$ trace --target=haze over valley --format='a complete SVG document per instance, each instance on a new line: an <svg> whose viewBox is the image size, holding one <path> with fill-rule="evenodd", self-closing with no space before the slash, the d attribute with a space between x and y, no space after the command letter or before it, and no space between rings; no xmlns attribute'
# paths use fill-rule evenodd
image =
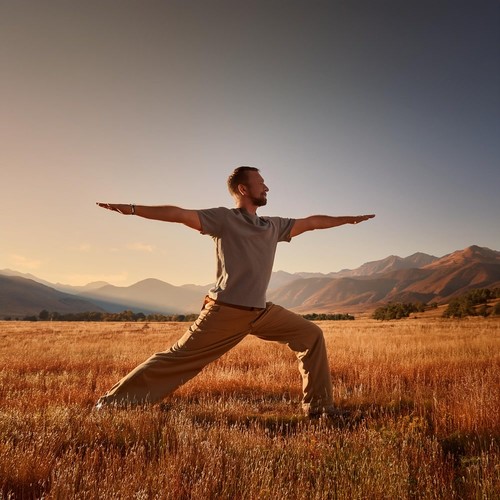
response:
<svg viewBox="0 0 500 500"><path fill-rule="evenodd" d="M324 274L303 272L298 273L274 272L268 289L268 300L278 303L299 313L320 312L358 312L369 311L386 302L400 302L446 303L451 298L474 288L500 288L500 252L479 246L471 246L440 257L417 252L407 257L390 256L381 260L368 262L355 269ZM144 313L179 314L195 313L199 311L204 297L211 285L190 285L176 286L154 278L145 279L127 287L121 287L103 282L90 283L85 286L74 286L50 283L34 276L5 269L0 272L0 318L19 318L29 315L37 315L43 310L62 313L95 311L118 312L125 310Z"/></svg>

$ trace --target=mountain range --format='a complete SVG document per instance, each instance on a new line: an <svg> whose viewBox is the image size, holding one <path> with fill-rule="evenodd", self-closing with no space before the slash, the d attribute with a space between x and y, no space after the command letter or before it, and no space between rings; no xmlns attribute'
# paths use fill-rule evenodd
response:
<svg viewBox="0 0 500 500"><path fill-rule="evenodd" d="M380 305L389 302L426 302L447 303L451 298L474 288L500 288L500 252L475 245L439 258L419 252L404 258L392 256L376 261L368 262L353 270L344 270L327 274L302 272L293 274L282 271L273 272L268 291L268 299L300 313L313 312L347 312L356 313L371 310ZM126 287L119 287L103 282L90 283L82 287L50 283L31 275L5 269L0 272L0 318L36 315L43 309L60 313L94 311L120 312L126 309L147 313L182 314L199 311L203 298L210 286L189 285L175 286L160 280L150 278Z"/></svg>

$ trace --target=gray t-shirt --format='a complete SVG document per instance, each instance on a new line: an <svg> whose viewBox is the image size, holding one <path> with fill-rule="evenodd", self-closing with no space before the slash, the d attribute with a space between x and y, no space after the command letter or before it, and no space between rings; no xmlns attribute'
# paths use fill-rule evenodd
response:
<svg viewBox="0 0 500 500"><path fill-rule="evenodd" d="M201 233L211 235L216 244L217 266L216 284L209 292L209 296L213 299L232 304L251 307L266 307L266 292L271 276L276 248L278 242L291 240L290 233L296 219L276 217L261 217L251 214L244 209L230 209L223 207L198 210L202 228Z"/></svg>

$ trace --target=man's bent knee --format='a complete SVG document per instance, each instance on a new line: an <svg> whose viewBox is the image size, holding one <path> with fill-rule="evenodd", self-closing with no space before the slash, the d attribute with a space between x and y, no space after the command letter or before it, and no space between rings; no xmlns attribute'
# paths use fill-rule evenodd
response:
<svg viewBox="0 0 500 500"><path fill-rule="evenodd" d="M310 322L309 322L307 330L307 335L312 339L318 340L319 339L324 339L324 336L323 331L317 324Z"/></svg>

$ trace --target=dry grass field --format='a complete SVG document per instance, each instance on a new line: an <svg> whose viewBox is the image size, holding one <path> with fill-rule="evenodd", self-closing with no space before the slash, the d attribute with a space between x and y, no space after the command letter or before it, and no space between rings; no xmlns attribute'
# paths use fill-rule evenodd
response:
<svg viewBox="0 0 500 500"><path fill-rule="evenodd" d="M101 499L479 499L500 499L500 320L477 318L457 321L438 318L423 318L380 323L369 319L321 323L328 345L336 402L352 416L340 422L310 421L300 415L300 380L294 355L283 345L268 343L250 337L175 393L163 406L129 410L92 411L97 398L133 367L154 352L167 349L188 325L176 323L51 323L0 322L0 498Z"/></svg>

